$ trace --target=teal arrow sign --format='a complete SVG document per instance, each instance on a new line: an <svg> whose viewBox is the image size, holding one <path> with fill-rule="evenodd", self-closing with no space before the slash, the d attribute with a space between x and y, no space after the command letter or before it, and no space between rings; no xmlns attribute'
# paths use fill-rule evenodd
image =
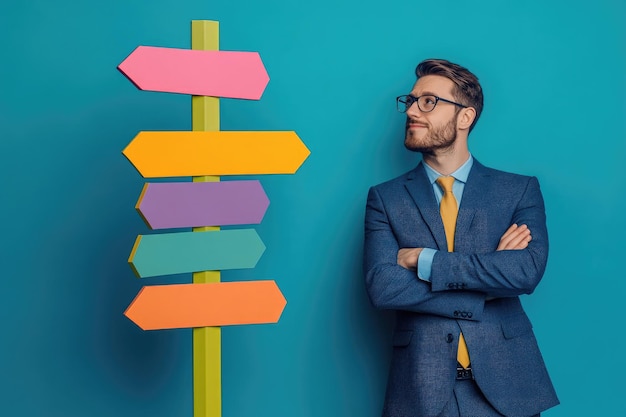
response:
<svg viewBox="0 0 626 417"><path fill-rule="evenodd" d="M253 268L256 264L265 250L265 246L254 229L238 229L217 231L173 233L146 235L138 235L128 261L138 277L145 277L174 274L212 270L219 270Z"/></svg>

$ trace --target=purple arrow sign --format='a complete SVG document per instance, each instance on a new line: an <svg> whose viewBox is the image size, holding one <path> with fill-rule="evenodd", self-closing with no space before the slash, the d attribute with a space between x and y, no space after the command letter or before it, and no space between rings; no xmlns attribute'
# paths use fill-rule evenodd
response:
<svg viewBox="0 0 626 417"><path fill-rule="evenodd" d="M256 224L260 223L270 202L259 181L255 180L247 181L199 182L146 183L135 207L151 229L156 229L211 226L250 224Z"/></svg>

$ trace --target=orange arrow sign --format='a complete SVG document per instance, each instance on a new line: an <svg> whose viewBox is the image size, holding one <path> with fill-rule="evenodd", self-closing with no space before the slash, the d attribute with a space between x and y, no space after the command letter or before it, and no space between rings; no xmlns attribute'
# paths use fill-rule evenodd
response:
<svg viewBox="0 0 626 417"><path fill-rule="evenodd" d="M253 132L219 131L214 132L194 131L182 131L178 132L140 132L122 152L145 178L163 177L194 176L217 175L294 174L310 153L294 131L273 132Z"/></svg>
<svg viewBox="0 0 626 417"><path fill-rule="evenodd" d="M136 324L144 330L150 330L250 324L271 323L277 322L286 304L286 300L274 281L246 281L199 284L179 284L146 286L142 288L124 314Z"/></svg>

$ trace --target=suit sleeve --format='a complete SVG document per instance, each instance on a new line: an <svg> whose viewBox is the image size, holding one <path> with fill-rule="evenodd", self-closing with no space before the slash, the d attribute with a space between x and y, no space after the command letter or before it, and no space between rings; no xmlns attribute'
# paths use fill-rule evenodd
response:
<svg viewBox="0 0 626 417"><path fill-rule="evenodd" d="M526 224L531 231L532 239L527 248L523 250L508 250L474 254L450 253L439 251L433 258L431 277L432 290L436 292L453 292L459 290L481 291L491 297L510 297L532 293L540 281L545 271L548 254L548 241L544 203L537 178L530 177L513 215L513 222L519 225Z"/></svg>
<svg viewBox="0 0 626 417"><path fill-rule="evenodd" d="M376 308L385 309L403 310L437 315L452 318L459 318L459 312L464 312L464 318L472 320L480 320L484 306L485 294L471 291L455 292L432 292L430 284L418 278L416 272L405 269L397 264L397 255L399 246L388 220L384 205L376 189L371 188L368 197L365 219L364 264L365 279L368 294L372 303Z"/></svg>

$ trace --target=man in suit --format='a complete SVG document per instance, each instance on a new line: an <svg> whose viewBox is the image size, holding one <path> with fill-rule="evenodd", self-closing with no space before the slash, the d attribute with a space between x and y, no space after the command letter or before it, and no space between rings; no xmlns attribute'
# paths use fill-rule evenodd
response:
<svg viewBox="0 0 626 417"><path fill-rule="evenodd" d="M559 403L543 361L529 320L520 303L519 295L532 293L542 277L547 263L548 243L543 198L536 178L507 173L482 166L468 151L468 135L478 120L483 106L482 89L476 77L465 68L444 60L425 60L416 67L417 80L410 94L397 99L398 110L406 113L405 148L422 154L422 160L416 168L397 178L371 188L368 197L365 222L364 269L368 293L375 308L396 310L392 360L383 413L383 417L488 417L492 416L531 417Z"/></svg>

